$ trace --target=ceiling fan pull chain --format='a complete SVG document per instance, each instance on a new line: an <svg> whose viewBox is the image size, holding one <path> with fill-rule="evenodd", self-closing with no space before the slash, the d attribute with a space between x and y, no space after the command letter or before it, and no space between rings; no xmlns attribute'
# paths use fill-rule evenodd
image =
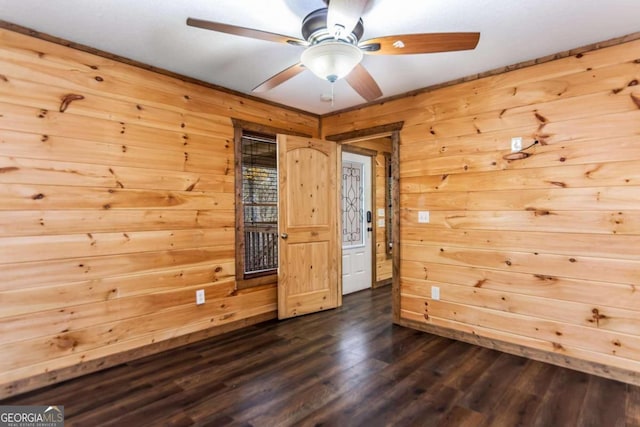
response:
<svg viewBox="0 0 640 427"><path fill-rule="evenodd" d="M330 82L331 88L331 107L334 107L334 98L335 98L334 94L334 90L335 82Z"/></svg>

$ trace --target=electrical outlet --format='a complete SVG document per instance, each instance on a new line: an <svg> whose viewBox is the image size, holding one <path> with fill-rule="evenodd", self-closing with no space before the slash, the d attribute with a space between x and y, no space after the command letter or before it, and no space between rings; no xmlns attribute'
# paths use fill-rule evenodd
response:
<svg viewBox="0 0 640 427"><path fill-rule="evenodd" d="M418 214L418 223L429 223L430 221L430 212L428 211L419 211Z"/></svg>
<svg viewBox="0 0 640 427"><path fill-rule="evenodd" d="M514 152L518 152L522 150L522 137L513 137L511 140L511 151Z"/></svg>
<svg viewBox="0 0 640 427"><path fill-rule="evenodd" d="M203 289L201 289L196 291L196 304L199 305L204 304L205 302L205 290Z"/></svg>
<svg viewBox="0 0 640 427"><path fill-rule="evenodd" d="M432 286L431 289L431 298L434 300L440 300L440 288L436 286Z"/></svg>

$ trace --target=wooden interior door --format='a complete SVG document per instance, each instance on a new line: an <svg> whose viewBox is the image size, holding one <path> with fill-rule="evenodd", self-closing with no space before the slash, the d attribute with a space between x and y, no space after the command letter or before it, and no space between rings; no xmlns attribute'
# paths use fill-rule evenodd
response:
<svg viewBox="0 0 640 427"><path fill-rule="evenodd" d="M282 319L341 306L341 250L339 235L337 170L340 158L338 144L329 141L278 134L279 214L278 226L280 234L278 280L278 317Z"/></svg>

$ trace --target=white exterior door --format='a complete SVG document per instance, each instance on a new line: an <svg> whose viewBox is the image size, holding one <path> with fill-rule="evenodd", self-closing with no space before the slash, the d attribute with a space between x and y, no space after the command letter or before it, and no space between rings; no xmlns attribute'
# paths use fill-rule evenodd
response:
<svg viewBox="0 0 640 427"><path fill-rule="evenodd" d="M342 195L341 199L342 219L342 294L347 294L372 287L372 241L373 233L369 231L373 227L372 220L372 174L371 157L350 153L342 152Z"/></svg>

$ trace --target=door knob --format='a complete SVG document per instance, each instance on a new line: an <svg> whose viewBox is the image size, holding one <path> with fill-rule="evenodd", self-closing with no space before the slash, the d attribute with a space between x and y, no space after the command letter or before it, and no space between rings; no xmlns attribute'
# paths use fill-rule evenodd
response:
<svg viewBox="0 0 640 427"><path fill-rule="evenodd" d="M284 241L285 240L288 238L288 234L286 233L281 233L281 237Z"/></svg>

